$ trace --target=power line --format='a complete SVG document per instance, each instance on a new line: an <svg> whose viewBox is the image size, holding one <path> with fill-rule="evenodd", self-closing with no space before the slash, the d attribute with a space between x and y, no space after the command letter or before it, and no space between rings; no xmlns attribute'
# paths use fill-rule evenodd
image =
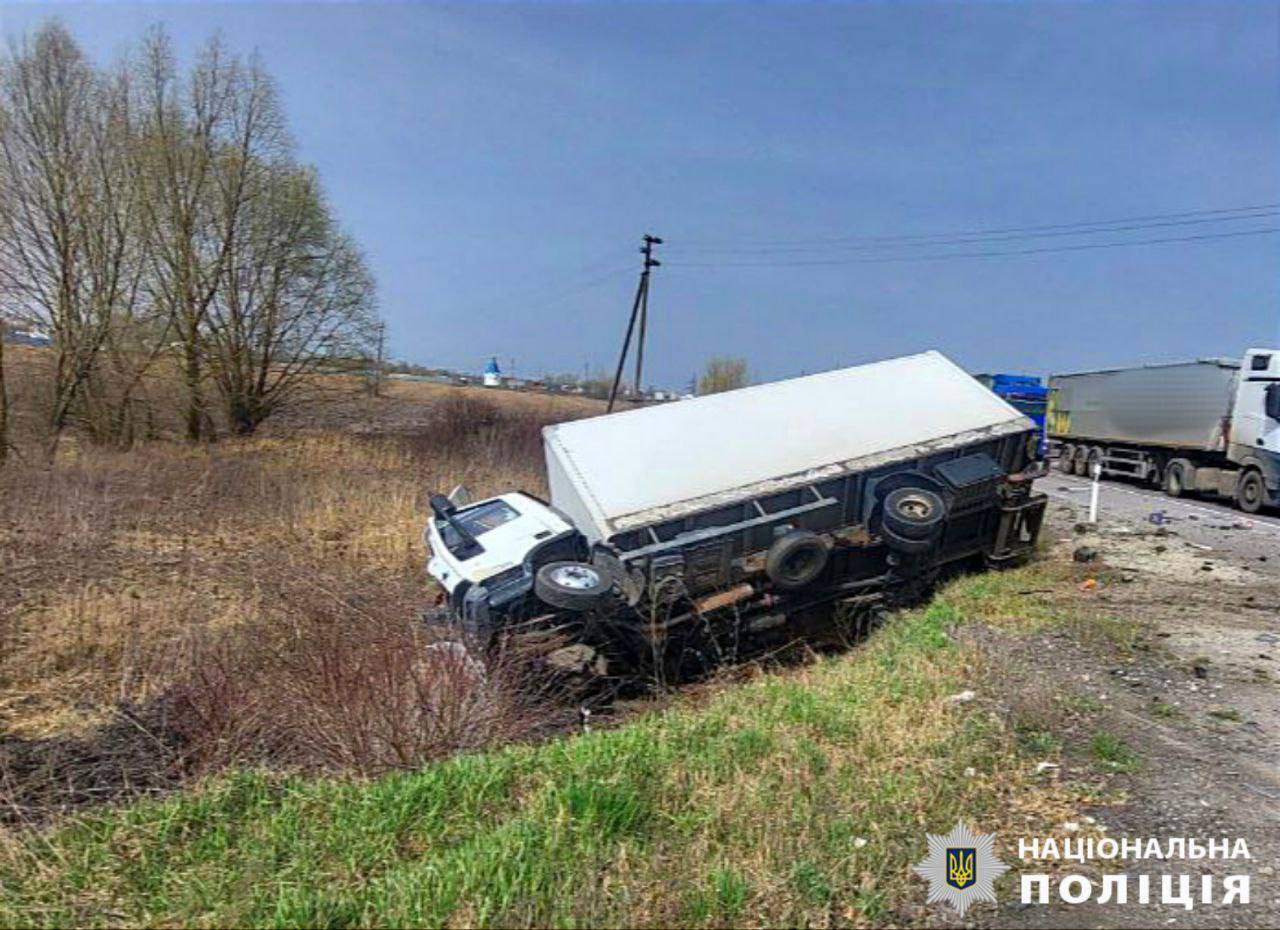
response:
<svg viewBox="0 0 1280 930"><path fill-rule="evenodd" d="M870 236L866 235L853 235L827 238L752 240L741 241L729 246L717 247L708 242L699 245L697 240L685 240L689 250L718 251L727 249L814 246L836 246L855 243L879 244L925 242L936 239L991 236L1007 234L1032 233L1075 229L1083 232L1082 227L1105 227L1123 224L1158 223L1162 221L1191 220L1196 217L1198 222L1220 222L1252 218L1249 214L1280 209L1280 202L1234 207L1129 216L1111 219L962 230L933 233Z"/></svg>
<svg viewBox="0 0 1280 930"><path fill-rule="evenodd" d="M1257 229L1183 236L1126 240L1097 243L1080 243L1058 246L1045 246L1027 249L951 252L921 255L897 255L849 258L766 261L686 262L668 260L667 265L674 267L779 267L923 262L940 260L1016 256L1048 253L1091 250L1171 243L1203 241L1265 235L1280 232L1280 226Z"/></svg>
<svg viewBox="0 0 1280 930"><path fill-rule="evenodd" d="M1268 210L1226 217L1193 218L1140 223L1083 226L1071 229L1054 229L1037 232L989 235L958 234L954 236L919 237L917 241L907 241L905 236L895 240L813 246L758 247L692 248L685 250L690 253L768 254L804 253L830 250L849 251L878 251L892 249L908 249L935 246L979 244L1030 239L1084 236L1102 233L1117 233L1149 229L1201 225L1280 217L1280 210Z"/></svg>
<svg viewBox="0 0 1280 930"><path fill-rule="evenodd" d="M609 253L610 258L596 261L582 267L578 271L567 276L558 283L553 282L533 289L513 290L487 298L467 308L470 313L480 313L514 302L519 302L525 306L544 306L560 298L597 286L603 281L622 273L633 271L633 265L615 266L621 253L617 249ZM601 271L607 265L615 265L607 271Z"/></svg>

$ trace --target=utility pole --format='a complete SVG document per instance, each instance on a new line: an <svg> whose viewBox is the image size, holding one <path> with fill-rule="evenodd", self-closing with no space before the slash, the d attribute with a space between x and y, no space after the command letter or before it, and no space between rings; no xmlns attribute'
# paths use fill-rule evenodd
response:
<svg viewBox="0 0 1280 930"><path fill-rule="evenodd" d="M381 389L385 356L385 321L380 320L377 325L376 360L372 380L372 396L379 397Z"/></svg>
<svg viewBox="0 0 1280 930"><path fill-rule="evenodd" d="M643 265L620 356L608 401L607 412L611 412L614 406L620 385L633 333L639 317L640 325L636 364L634 390L638 396L641 389L644 343L647 327L647 300L651 268L661 265L657 259L653 258L653 247L663 243L663 239L645 233L640 251L644 257Z"/></svg>

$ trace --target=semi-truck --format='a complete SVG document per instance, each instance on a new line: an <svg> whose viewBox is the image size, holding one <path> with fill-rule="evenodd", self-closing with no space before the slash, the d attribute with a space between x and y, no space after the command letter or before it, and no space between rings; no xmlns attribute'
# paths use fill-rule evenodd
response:
<svg viewBox="0 0 1280 930"><path fill-rule="evenodd" d="M687 657L695 667L751 650L751 644L798 638L837 615L856 619L921 595L946 567L1006 565L1028 556L1035 546L1047 499L1032 488L1041 471L1035 424L935 351L549 426L543 432L550 501L516 490L474 503L433 494L425 538L431 553L427 568L442 590L449 624L470 642L549 631L593 651L584 668L661 667L683 675Z"/></svg>
<svg viewBox="0 0 1280 930"><path fill-rule="evenodd" d="M1040 431L1040 453L1043 457L1049 448L1046 426L1049 391L1040 376L1010 373L975 374L978 381L1030 418Z"/></svg>
<svg viewBox="0 0 1280 930"><path fill-rule="evenodd" d="M1079 475L1122 476L1155 485L1174 497L1195 493L1232 499L1247 514L1280 504L1280 349L1250 348L1240 360L1218 358L1053 375L1049 381L1051 394L1048 430L1062 472Z"/></svg>

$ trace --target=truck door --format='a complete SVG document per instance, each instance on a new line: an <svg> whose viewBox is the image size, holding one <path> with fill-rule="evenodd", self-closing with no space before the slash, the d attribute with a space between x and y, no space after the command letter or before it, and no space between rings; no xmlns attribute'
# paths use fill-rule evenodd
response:
<svg viewBox="0 0 1280 930"><path fill-rule="evenodd" d="M1280 454L1280 350L1251 350L1246 355L1240 372L1232 417L1232 443L1255 451L1266 450Z"/></svg>

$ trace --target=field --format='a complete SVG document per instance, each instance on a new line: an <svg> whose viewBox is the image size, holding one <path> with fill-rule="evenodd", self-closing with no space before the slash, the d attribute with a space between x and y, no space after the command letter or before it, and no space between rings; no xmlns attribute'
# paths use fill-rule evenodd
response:
<svg viewBox="0 0 1280 930"><path fill-rule="evenodd" d="M498 404L485 390L391 381L380 398L365 397L359 384L329 378L316 402L291 412L256 436L198 447L163 438L122 452L65 437L51 466L36 438L38 351L17 356L18 454L0 473L0 732L5 733L0 765L26 773L19 781L30 788L36 768L51 782L83 782L85 791L111 793L112 782L170 783L135 739L121 739L131 729L146 728L166 747L177 719L172 697L188 697L177 709L199 718L184 725L208 730L209 715L243 715L243 705L260 701L249 680L274 693L289 667L302 688L321 688L320 678L389 660L399 641L417 634L415 620L436 595L425 574L421 536L427 493L464 483L480 494L517 487L543 493L540 426L598 410L592 400L503 393ZM222 758L228 748L204 738L204 755ZM187 752L183 768L204 763ZM49 798L9 798L23 804Z"/></svg>
<svg viewBox="0 0 1280 930"><path fill-rule="evenodd" d="M447 656L430 661L419 613L435 599L422 571L426 492L466 482L478 495L514 486L543 491L540 426L600 410L592 401L399 383L375 400L333 378L322 399L249 438L196 447L166 437L117 452L69 437L49 465L29 434L0 478L0 925L496 925L949 925L953 913L924 903L923 883L908 868L925 854L925 832L946 832L959 818L1000 835L998 855L1015 864L1017 836L1116 834L1247 835L1253 848L1257 806L1218 769L1256 772L1248 726L1274 700L1274 682L1255 673L1199 692L1205 669L1160 647L1188 616L1197 627L1273 598L1246 569L1220 565L1217 587L1137 567L1154 552L1203 561L1202 550L1127 528L1089 540L1106 561L1074 563L1075 514L1056 507L1042 558L1026 568L955 579L926 606L891 617L859 647L781 668L751 665L596 716L583 733L575 709L498 670L479 690ZM1016 871L1000 881L1001 908L980 904L968 918L980 925L1036 926L1106 917L1016 910ZM1170 798L1189 813L1170 828ZM1200 805L1210 783L1223 811Z"/></svg>

